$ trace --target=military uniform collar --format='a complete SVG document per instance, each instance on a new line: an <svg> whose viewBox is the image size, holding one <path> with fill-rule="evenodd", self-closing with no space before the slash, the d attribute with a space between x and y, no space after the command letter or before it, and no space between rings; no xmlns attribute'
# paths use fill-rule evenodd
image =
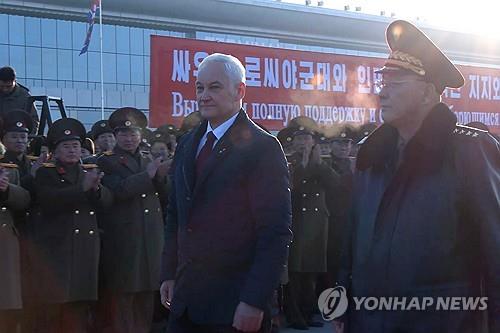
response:
<svg viewBox="0 0 500 333"><path fill-rule="evenodd" d="M410 159L411 161L424 160L439 160L443 154L443 150L448 144L452 136L457 120L455 116L448 106L442 103L438 103L430 112L413 138L410 139L404 150L405 160ZM392 161L397 148L399 134L397 129L388 124L384 124L367 137L359 150L356 167L359 170L364 170L372 166L381 167Z"/></svg>

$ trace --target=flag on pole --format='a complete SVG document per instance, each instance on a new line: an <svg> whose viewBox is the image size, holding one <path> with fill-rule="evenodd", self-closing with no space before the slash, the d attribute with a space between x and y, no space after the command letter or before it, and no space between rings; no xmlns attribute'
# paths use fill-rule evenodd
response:
<svg viewBox="0 0 500 333"><path fill-rule="evenodd" d="M101 0L91 0L90 8L88 14L88 27L85 41L83 46L79 55L81 55L87 52L91 40L93 29L95 22L95 18L97 14L97 10L99 9L100 11L101 4Z"/></svg>

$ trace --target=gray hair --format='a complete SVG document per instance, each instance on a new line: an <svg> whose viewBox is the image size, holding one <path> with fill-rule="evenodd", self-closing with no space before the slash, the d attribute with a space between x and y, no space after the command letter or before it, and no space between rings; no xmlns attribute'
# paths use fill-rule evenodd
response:
<svg viewBox="0 0 500 333"><path fill-rule="evenodd" d="M246 83L246 72L244 67L240 61L235 56L219 53L215 53L206 57L200 64L197 71L201 71L205 65L211 62L216 62L223 63L226 73L232 82L236 84L242 83Z"/></svg>

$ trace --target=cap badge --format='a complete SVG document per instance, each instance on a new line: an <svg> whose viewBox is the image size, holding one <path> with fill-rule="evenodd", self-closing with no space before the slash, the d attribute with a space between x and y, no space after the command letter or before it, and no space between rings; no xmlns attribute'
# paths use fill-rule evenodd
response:
<svg viewBox="0 0 500 333"><path fill-rule="evenodd" d="M66 135L70 135L71 134L71 130L68 129L64 131L65 136Z"/></svg>
<svg viewBox="0 0 500 333"><path fill-rule="evenodd" d="M100 126L104 128L106 125L105 123L101 123Z"/></svg>
<svg viewBox="0 0 500 333"><path fill-rule="evenodd" d="M127 120L125 123L125 126L128 126L126 127L131 126L132 122L131 124L131 121Z"/></svg>
<svg viewBox="0 0 500 333"><path fill-rule="evenodd" d="M22 127L23 125L23 123L21 122L17 122L16 125L18 127Z"/></svg>

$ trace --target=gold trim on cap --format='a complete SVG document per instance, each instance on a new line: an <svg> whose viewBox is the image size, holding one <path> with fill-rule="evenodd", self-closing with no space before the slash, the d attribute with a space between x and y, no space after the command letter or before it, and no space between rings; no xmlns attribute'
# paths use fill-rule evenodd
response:
<svg viewBox="0 0 500 333"><path fill-rule="evenodd" d="M390 64L398 66L412 71L419 75L424 76L426 72L423 67L421 60L411 55L404 52L398 51L393 51L390 55L388 61L387 59L386 64Z"/></svg>

